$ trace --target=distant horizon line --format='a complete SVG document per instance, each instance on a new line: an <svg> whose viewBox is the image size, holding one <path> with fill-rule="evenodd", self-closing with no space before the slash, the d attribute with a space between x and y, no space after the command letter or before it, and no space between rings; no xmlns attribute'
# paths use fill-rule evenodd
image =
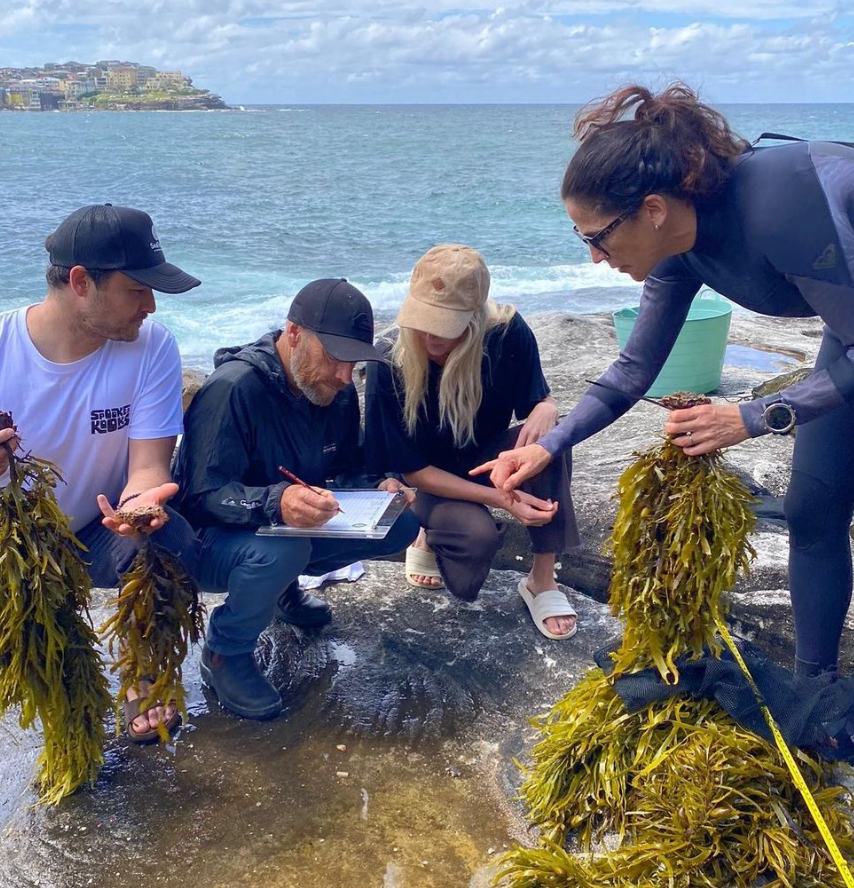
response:
<svg viewBox="0 0 854 888"><path fill-rule="evenodd" d="M536 102L515 102L511 101L501 102L463 102L408 101L340 102L261 102L242 100L228 100L220 94L224 101L231 106L274 107L314 107L321 106L340 107L363 106L518 106L564 106L583 105L591 100L567 102L548 101ZM734 101L710 102L710 104L729 105L848 105L854 106L854 101L815 100L811 101L774 101L758 100L756 101Z"/></svg>

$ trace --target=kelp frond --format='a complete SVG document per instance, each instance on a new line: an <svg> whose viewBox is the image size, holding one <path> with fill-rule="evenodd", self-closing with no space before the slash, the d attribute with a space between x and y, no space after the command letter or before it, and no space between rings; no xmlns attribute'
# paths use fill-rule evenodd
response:
<svg viewBox="0 0 854 888"><path fill-rule="evenodd" d="M179 710L186 717L185 693L182 682L182 666L191 644L197 643L202 638L204 613L197 586L174 556L146 540L123 579L123 584L118 596L112 603L117 609L99 630L116 658L111 670L120 674L121 688L117 701L117 726L120 706L130 688L140 688L140 681L152 679L138 707L141 714L161 702L175 701ZM158 728L164 740L169 739L165 726L161 721Z"/></svg>
<svg viewBox="0 0 854 888"><path fill-rule="evenodd" d="M541 734L519 793L541 837L537 848L515 848L501 857L495 882L510 888L750 888L844 888L845 881L826 852L822 838L776 746L741 727L714 702L676 695L629 713L613 686L620 675L655 668L665 682L678 680L677 659L721 654L715 624L726 612L725 595L755 554L747 538L754 525L750 493L716 454L691 458L669 440L639 456L618 481L619 507L609 545L614 561L610 606L626 623L611 675L595 668L543 717L532 721ZM832 784L828 766L799 752L802 774L844 855L854 854L854 838L847 791ZM680 396L672 407L690 406L697 401Z"/></svg>
<svg viewBox="0 0 854 888"><path fill-rule="evenodd" d="M18 706L20 726L28 729L38 718L42 726L45 744L38 761L38 782L41 801L56 803L82 785L94 782L103 760L103 721L111 701L92 631L82 615L89 601L90 581L79 552L83 549L57 504L53 489L61 478L55 465L27 454L18 457L7 447L10 460L10 483L0 491L0 714ZM11 417L0 412L1 427L11 427Z"/></svg>

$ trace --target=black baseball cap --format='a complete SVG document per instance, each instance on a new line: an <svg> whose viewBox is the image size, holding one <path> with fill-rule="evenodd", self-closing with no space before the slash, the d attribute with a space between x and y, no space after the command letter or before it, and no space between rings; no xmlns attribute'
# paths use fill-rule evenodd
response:
<svg viewBox="0 0 854 888"><path fill-rule="evenodd" d="M314 332L328 353L336 360L346 362L371 361L385 361L373 345L374 324L372 307L364 294L346 280L342 279L322 279L311 282L301 289L293 299L287 318L291 322Z"/></svg>
<svg viewBox="0 0 854 888"><path fill-rule="evenodd" d="M201 281L166 261L150 216L142 211L131 208L102 204L82 207L66 218L46 240L45 244L51 264L64 267L82 266L90 270L119 271L136 281L162 293L182 293L200 285Z"/></svg>

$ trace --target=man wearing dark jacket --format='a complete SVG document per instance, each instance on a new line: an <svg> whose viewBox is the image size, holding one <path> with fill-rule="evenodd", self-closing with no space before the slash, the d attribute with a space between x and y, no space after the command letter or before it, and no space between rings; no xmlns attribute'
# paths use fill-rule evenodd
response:
<svg viewBox="0 0 854 888"><path fill-rule="evenodd" d="M259 526L284 524L302 528L321 527L339 509L332 493L324 488L330 478L340 487L367 487L361 441L358 396L351 380L355 361L383 360L373 346L373 313L367 297L343 279L327 279L309 283L294 297L285 327L246 346L220 350L215 357L215 369L191 403L185 417L185 431L173 472L180 491L177 507L198 531L202 546L199 584L208 591L228 591L228 598L211 614L201 666L202 678L226 708L246 718L271 718L282 712L280 695L261 673L253 656L258 637L273 617L278 605L283 620L303 626L320 626L332 619L326 603L298 590L297 577L304 573L319 575L359 560L400 552L417 536L418 522L409 511L400 516L382 541L286 536L256 536ZM316 490L285 480L279 470L281 465ZM394 491L402 486L390 478L379 486Z"/></svg>

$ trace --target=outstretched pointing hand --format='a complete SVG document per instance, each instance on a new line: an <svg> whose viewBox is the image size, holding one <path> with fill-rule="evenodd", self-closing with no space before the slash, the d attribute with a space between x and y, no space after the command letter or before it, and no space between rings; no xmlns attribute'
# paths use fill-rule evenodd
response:
<svg viewBox="0 0 854 888"><path fill-rule="evenodd" d="M503 452L495 459L478 466L470 471L469 475L477 475L489 472L492 485L499 490L510 491L515 489L525 481L537 475L551 462L552 458L546 449L538 444L531 444L512 450Z"/></svg>

